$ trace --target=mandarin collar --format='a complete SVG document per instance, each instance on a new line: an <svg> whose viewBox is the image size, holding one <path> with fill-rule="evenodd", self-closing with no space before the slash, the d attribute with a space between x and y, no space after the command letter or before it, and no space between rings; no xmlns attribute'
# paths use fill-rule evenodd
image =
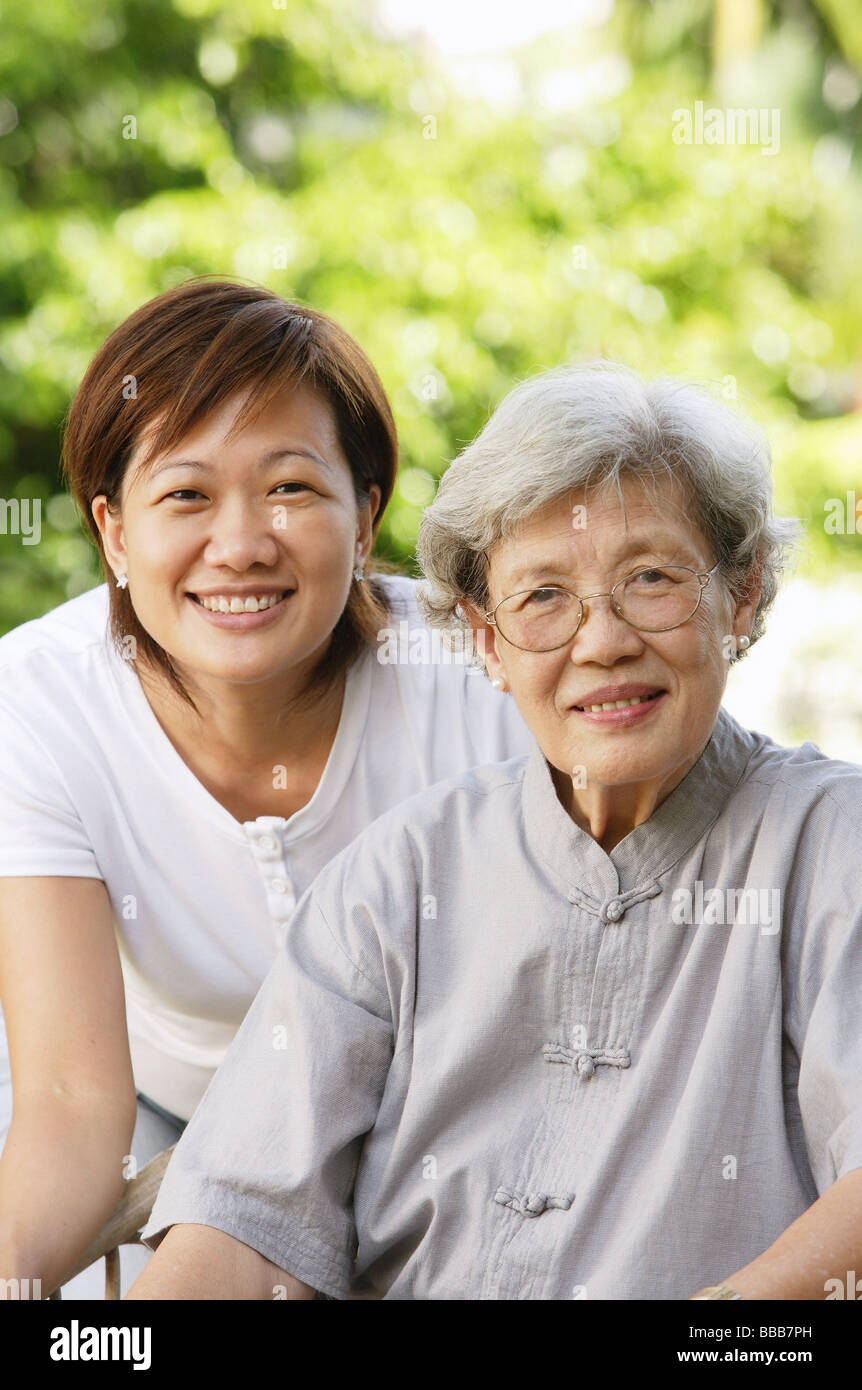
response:
<svg viewBox="0 0 862 1390"><path fill-rule="evenodd" d="M579 901L582 894L600 904L621 895L652 896L661 890L654 881L687 853L716 820L741 779L753 753L766 739L743 728L721 705L709 739L697 761L646 821L636 827L608 854L593 837L574 822L559 801L547 759L536 742L528 759L522 794L525 836L533 851L565 887L573 901Z"/></svg>

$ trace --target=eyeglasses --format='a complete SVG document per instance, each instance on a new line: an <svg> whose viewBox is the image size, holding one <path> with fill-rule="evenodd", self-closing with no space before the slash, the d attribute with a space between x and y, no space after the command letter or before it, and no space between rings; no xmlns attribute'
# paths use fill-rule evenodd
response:
<svg viewBox="0 0 862 1390"><path fill-rule="evenodd" d="M616 615L635 629L651 632L669 631L689 621L698 609L709 580L719 567L718 563L708 572L697 572L686 566L663 566L638 570L618 581L608 593L579 596L562 587L548 586L518 592L503 599L485 618L509 644L526 651L545 652L558 649L571 641L582 624L585 601L608 595Z"/></svg>

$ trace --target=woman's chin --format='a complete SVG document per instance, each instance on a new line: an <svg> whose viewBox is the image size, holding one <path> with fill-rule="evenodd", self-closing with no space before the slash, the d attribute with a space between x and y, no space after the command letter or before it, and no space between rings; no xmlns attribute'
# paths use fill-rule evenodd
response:
<svg viewBox="0 0 862 1390"><path fill-rule="evenodd" d="M217 682L226 686L264 684L270 681L284 680L298 663L298 658L292 660L291 653L280 649L277 653L251 650L222 654L207 650L203 652L178 649L174 651L165 649L182 681L187 687L204 686Z"/></svg>
<svg viewBox="0 0 862 1390"><path fill-rule="evenodd" d="M576 789L600 785L609 787L641 781L648 782L667 774L667 744L654 751L592 747L586 747L583 741L565 748L545 746L537 739L548 762L563 777L571 781Z"/></svg>

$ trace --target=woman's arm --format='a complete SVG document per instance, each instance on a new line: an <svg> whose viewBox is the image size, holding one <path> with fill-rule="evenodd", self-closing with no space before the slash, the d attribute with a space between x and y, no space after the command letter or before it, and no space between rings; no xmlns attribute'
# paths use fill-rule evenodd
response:
<svg viewBox="0 0 862 1390"><path fill-rule="evenodd" d="M822 1300L828 1296L827 1281L838 1280L846 1298L848 1278L851 1274L854 1291L857 1277L862 1281L862 1168L857 1168L843 1176L786 1229L762 1255L722 1281L747 1300Z"/></svg>
<svg viewBox="0 0 862 1390"><path fill-rule="evenodd" d="M308 1300L320 1297L315 1290L264 1258L259 1252L228 1234L209 1226L196 1224L179 1224L172 1226L126 1297L131 1300L260 1300L267 1299Z"/></svg>
<svg viewBox="0 0 862 1390"><path fill-rule="evenodd" d="M100 879L38 878L0 878L0 988L8 1040L13 1092L13 1118L0 1161L0 1278L40 1279L44 1296L63 1282L120 1199L124 1184L123 1159L128 1154L135 1121L136 1101L126 1025L123 984L109 897Z"/></svg>

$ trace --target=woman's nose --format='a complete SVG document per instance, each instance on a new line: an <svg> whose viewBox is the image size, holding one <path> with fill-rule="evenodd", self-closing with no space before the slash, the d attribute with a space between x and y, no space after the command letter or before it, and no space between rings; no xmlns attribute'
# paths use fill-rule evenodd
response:
<svg viewBox="0 0 862 1390"><path fill-rule="evenodd" d="M274 532L272 512L267 508L263 512L258 508L238 501L222 505L213 518L205 553L206 562L214 567L224 566L242 573L256 563L274 565L278 558L278 546Z"/></svg>
<svg viewBox="0 0 862 1390"><path fill-rule="evenodd" d="M641 635L618 615L612 605L610 594L594 594L582 598L583 617L573 640L571 653L573 661L580 662L589 659L605 664L621 655L637 652L642 644Z"/></svg>

